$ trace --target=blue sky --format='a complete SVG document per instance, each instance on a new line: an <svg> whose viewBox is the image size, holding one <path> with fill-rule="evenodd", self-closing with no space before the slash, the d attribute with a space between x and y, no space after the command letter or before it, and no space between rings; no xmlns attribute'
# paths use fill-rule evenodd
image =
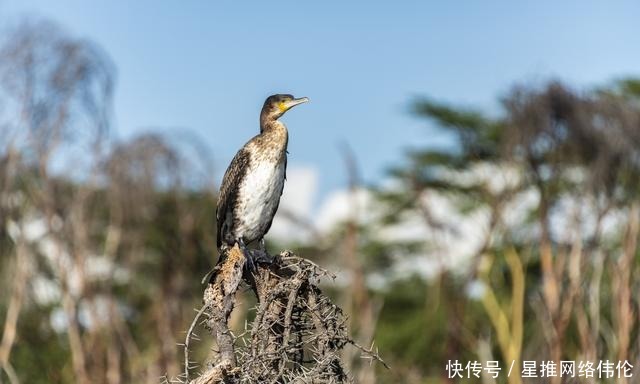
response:
<svg viewBox="0 0 640 384"><path fill-rule="evenodd" d="M127 137L150 129L183 130L195 133L210 149L218 180L236 150L258 131L258 112L266 95L283 92L310 97L312 102L292 110L284 119L290 129L290 167L311 167L317 171L320 196L344 186L346 178L338 149L340 142L348 142L358 157L365 181L374 183L382 177L387 167L401 159L404 148L421 145L447 145L450 140L407 112L411 99L419 95L496 111L496 99L516 82L536 83L552 77L563 79L577 86L597 85L621 76L640 75L640 3L636 1L406 1L360 1L279 1L174 1L0 0L0 22L11 22L31 14L56 20L74 35L93 40L108 53L119 70L115 103L116 127L119 137Z"/></svg>

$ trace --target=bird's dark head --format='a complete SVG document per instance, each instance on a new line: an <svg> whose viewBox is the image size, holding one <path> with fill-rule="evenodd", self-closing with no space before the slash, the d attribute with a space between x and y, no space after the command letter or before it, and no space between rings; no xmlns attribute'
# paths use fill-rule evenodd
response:
<svg viewBox="0 0 640 384"><path fill-rule="evenodd" d="M261 121L268 120L276 120L282 116L287 111L295 106L309 101L308 97L296 98L289 94L277 94L268 97L265 101L261 114Z"/></svg>

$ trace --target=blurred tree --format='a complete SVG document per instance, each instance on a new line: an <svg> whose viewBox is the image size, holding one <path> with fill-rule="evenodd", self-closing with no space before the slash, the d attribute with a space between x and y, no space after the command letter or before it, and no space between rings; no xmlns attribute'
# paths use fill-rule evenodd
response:
<svg viewBox="0 0 640 384"><path fill-rule="evenodd" d="M438 297L427 294L426 308L452 302L468 303L474 299L464 294L464 285L481 286L480 304L489 321L479 322L480 313L466 310L455 335L472 335L467 344L481 346L485 335L492 329L496 341L491 343L507 365L521 356L537 360L615 359L637 361L640 350L628 341L638 334L638 301L629 293L640 283L634 279L638 270L637 253L640 113L638 80L623 80L603 89L580 93L554 81L542 88L516 86L503 100L503 116L492 118L480 112L450 106L424 99L415 102L415 113L431 120L447 134L457 138L455 150L423 149L409 151L406 164L391 170L397 186L378 191L379 200L388 207L386 223L399 223L413 215L423 218L425 226L435 232L435 239L454 232L456 224L433 213L434 201L450 200L464 218L480 211L485 239L470 258L470 264L452 274L445 262L435 282L458 281L459 288L455 297L446 297L450 290L430 288ZM460 359L459 342L455 337L443 341L455 354L439 357L438 364L447 359ZM450 321L459 317L449 310L444 317ZM539 353L540 345L546 345L546 356ZM519 377L511 377L509 382L519 382ZM610 308L602 307L601 303L612 303ZM518 214L525 219L513 221ZM429 253L447 252L446 248ZM388 339L379 335L382 344Z"/></svg>
<svg viewBox="0 0 640 384"><path fill-rule="evenodd" d="M195 156L183 157L174 139L171 144L161 136L145 135L119 144L109 134L114 71L107 57L91 43L73 38L51 22L26 21L5 37L0 53L0 89L2 132L0 146L0 243L4 291L11 293L0 300L4 320L0 348L0 380L8 379L10 383L65 382L157 382L160 376L181 373L178 339L198 298L200 276L215 261L213 237L215 200L206 185L196 190L184 180L192 180Z"/></svg>

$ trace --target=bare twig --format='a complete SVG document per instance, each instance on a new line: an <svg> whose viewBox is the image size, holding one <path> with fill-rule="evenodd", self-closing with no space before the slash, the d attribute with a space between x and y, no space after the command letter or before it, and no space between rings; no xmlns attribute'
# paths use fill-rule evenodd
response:
<svg viewBox="0 0 640 384"><path fill-rule="evenodd" d="M189 361L190 363L189 355L189 351L190 341L192 337L195 327L198 323L199 319L204 312L208 309L208 305L203 305L198 311L191 324L187 332L184 345L184 373L185 381L188 382L189 380Z"/></svg>

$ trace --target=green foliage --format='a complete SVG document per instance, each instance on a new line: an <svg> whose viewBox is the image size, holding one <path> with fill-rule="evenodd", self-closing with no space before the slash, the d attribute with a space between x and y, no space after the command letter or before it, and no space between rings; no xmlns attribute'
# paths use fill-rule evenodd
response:
<svg viewBox="0 0 640 384"><path fill-rule="evenodd" d="M66 340L63 336L52 329L50 323L51 308L31 307L22 313L18 333L19 337L16 343L15 349L12 353L12 360L14 364L14 369L19 372L22 382L36 384L73 382L73 376L70 361L70 351Z"/></svg>

